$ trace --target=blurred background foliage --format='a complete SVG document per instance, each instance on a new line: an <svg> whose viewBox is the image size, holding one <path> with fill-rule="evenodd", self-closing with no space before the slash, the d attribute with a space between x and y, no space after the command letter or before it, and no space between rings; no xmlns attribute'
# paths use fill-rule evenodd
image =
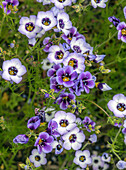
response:
<svg viewBox="0 0 126 170"><path fill-rule="evenodd" d="M38 39L37 44L33 47L29 46L27 37L19 32L18 33L19 21L22 16L28 17L31 15L37 15L38 11L45 11L50 10L53 4L43 6L42 3L39 3L34 0L19 0L18 12L15 14L10 14L3 20L3 12L0 8L0 27L1 32L0 41L0 46L4 52L4 54L0 56L0 66L2 69L2 64L4 60L9 60L13 58L19 58L24 66L25 65L27 69L27 74L23 78L22 82L17 85L4 80L0 76L0 123L0 169L20 170L19 163L25 163L26 159L30 154L36 140L32 139L26 144L22 145L17 145L13 144L13 138L19 134L24 134L28 131L27 126L27 122L30 117L34 116L34 108L41 108L44 106L48 107L53 106L56 111L60 110L59 106L53 103L54 101L49 100L45 101L44 96L39 90L39 88L49 90L50 88L49 79L46 75L46 71L42 70L42 66L41 62L48 56L41 48L43 39L48 36L50 36L55 33L51 30L45 33L42 38ZM99 105L109 113L109 115L114 115L108 110L107 105L108 101L112 99L113 95L120 93L126 94L126 44L117 39L117 29L108 21L108 17L114 15L122 21L125 21L123 9L126 4L125 0L108 0L107 5L105 9L99 8L94 9L93 7L89 6L80 12L76 12L74 8L70 7L65 7L66 12L68 13L73 24L73 26L77 27L79 33L85 35L87 43L91 45L98 54L105 54L106 56L104 60L105 64L105 68L112 70L109 74L102 74L99 70L99 64L94 64L90 67L86 66L86 71L88 70L97 77L97 82L103 82L109 85L113 89L110 91L102 92L96 88L92 89L89 94L82 93L79 100L85 108L79 116L83 119L85 116L90 115L93 121L97 121L97 125L102 125L101 132L98 136L98 142L94 145L89 147L89 151L97 150L95 146L107 145L106 141L111 139L108 137L114 138L118 130L108 123L106 115L99 109L91 103L83 100L86 99L93 101ZM65 168L71 169L75 168L75 163L73 166L72 162L74 155L72 151L65 151L64 153L58 156L54 157L54 152L47 155L48 163L47 165L37 169L64 169L63 162L66 166ZM120 151L121 155L126 155L126 148L123 142L123 135L120 135L117 139L116 146ZM77 1L76 4L82 2L82 6L86 6L90 1ZM15 47L10 49L10 44L15 40ZM89 138L89 133L85 133ZM107 135L107 139L103 138ZM106 149L106 146L102 147ZM71 164L71 168L67 168L70 166ZM69 108L66 112L70 110Z"/></svg>

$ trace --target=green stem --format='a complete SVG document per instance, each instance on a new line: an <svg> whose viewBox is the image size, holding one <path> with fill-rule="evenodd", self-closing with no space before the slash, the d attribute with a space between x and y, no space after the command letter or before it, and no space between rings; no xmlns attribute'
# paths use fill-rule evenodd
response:
<svg viewBox="0 0 126 170"><path fill-rule="evenodd" d="M120 127L115 137L112 145L114 146L114 145L119 134L122 128Z"/></svg>
<svg viewBox="0 0 126 170"><path fill-rule="evenodd" d="M6 15L4 13L4 15L1 22L0 31L0 37L1 35L3 25Z"/></svg>
<svg viewBox="0 0 126 170"><path fill-rule="evenodd" d="M109 117L111 117L109 115L104 109L94 102L87 99L83 99L90 102L95 105L99 108Z"/></svg>
<svg viewBox="0 0 126 170"><path fill-rule="evenodd" d="M90 144L89 141L82 147L81 151L82 150L83 151L86 147L86 146Z"/></svg>

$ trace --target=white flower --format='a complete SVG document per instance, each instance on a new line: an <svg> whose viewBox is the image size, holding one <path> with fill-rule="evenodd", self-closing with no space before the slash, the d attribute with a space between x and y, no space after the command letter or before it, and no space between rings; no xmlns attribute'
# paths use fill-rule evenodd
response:
<svg viewBox="0 0 126 170"><path fill-rule="evenodd" d="M46 154L42 152L43 153L39 154L37 149L33 149L32 151L32 155L29 156L30 161L35 164L33 165L36 167L42 166L40 165L45 165L47 163L47 159L45 158Z"/></svg>
<svg viewBox="0 0 126 170"><path fill-rule="evenodd" d="M14 59L4 61L2 67L3 71L2 74L2 78L9 81L12 81L18 84L22 79L22 78L21 76L25 74L27 71L25 66L21 64L20 60L17 58L12 58Z"/></svg>
<svg viewBox="0 0 126 170"><path fill-rule="evenodd" d="M50 63L51 62L47 59L42 59L44 60L40 63L43 64L42 68L43 70L47 70L51 68L53 65L54 64Z"/></svg>
<svg viewBox="0 0 126 170"><path fill-rule="evenodd" d="M107 0L91 0L91 3L94 8L101 7L101 8L105 8L106 6L105 2L109 1Z"/></svg>
<svg viewBox="0 0 126 170"><path fill-rule="evenodd" d="M54 119L55 112L56 114L55 108L51 107L49 109L48 107L45 111L45 114L46 122L49 122L53 117Z"/></svg>

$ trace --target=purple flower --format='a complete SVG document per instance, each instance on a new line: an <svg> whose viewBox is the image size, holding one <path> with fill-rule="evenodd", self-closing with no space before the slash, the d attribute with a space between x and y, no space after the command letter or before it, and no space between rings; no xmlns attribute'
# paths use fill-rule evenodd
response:
<svg viewBox="0 0 126 170"><path fill-rule="evenodd" d="M27 127L32 130L33 130L37 129L40 125L41 119L40 121L39 116L35 116L33 117L28 120Z"/></svg>
<svg viewBox="0 0 126 170"><path fill-rule="evenodd" d="M42 29L40 27L35 25L36 20L36 16L35 15L31 15L30 18L26 17L22 17L20 20L20 25L18 29L19 32L25 35L30 39L35 38L38 32L39 33Z"/></svg>
<svg viewBox="0 0 126 170"><path fill-rule="evenodd" d="M118 33L118 39L120 40L121 38L122 41L126 43L126 23L124 22L120 22L117 27Z"/></svg>
<svg viewBox="0 0 126 170"><path fill-rule="evenodd" d="M43 50L43 51L48 52L49 52L49 48L53 45L53 42L49 40L52 39L50 37L46 37L43 41L43 44L45 47ZM45 45L46 45L47 46L45 46Z"/></svg>
<svg viewBox="0 0 126 170"><path fill-rule="evenodd" d="M86 165L90 165L92 162L90 155L90 152L88 150L84 150L84 151L79 150L77 151L76 151L74 160L73 161L74 163L78 165L82 168L86 168L88 166Z"/></svg>
<svg viewBox="0 0 126 170"><path fill-rule="evenodd" d="M24 134L21 134L17 136L13 139L13 142L17 144L18 143L22 144L26 144L29 140L29 137Z"/></svg>
<svg viewBox="0 0 126 170"><path fill-rule="evenodd" d="M42 152L47 153L48 153L52 151L52 147L51 144L54 140L54 138L47 133L45 132L41 132L39 135L38 139L37 137L35 144L33 145L38 147L37 148L40 155Z"/></svg>
<svg viewBox="0 0 126 170"><path fill-rule="evenodd" d="M92 144L93 143L97 142L97 135L95 134L91 134L93 135L90 135L89 142L90 140Z"/></svg>
<svg viewBox="0 0 126 170"><path fill-rule="evenodd" d="M57 128L58 130L58 125L56 121L52 120L50 120L48 124L48 129L47 127L46 131L49 135L53 135L54 137L58 137L61 135L59 134Z"/></svg>
<svg viewBox="0 0 126 170"><path fill-rule="evenodd" d="M124 117L126 114L126 97L122 94L118 94L114 96L113 95L113 100L110 100L107 105L110 111L112 111L116 117Z"/></svg>
<svg viewBox="0 0 126 170"><path fill-rule="evenodd" d="M4 61L2 67L3 71L2 74L2 78L9 81L12 81L18 84L22 79L22 78L21 76L25 74L27 71L25 66L21 64L20 60L17 58L12 58L14 59Z"/></svg>
<svg viewBox="0 0 126 170"><path fill-rule="evenodd" d="M75 150L77 150L81 148L83 141L84 143L85 137L85 136L83 132L78 132L81 130L77 127L74 128L74 129L62 136L62 137L64 141L63 147L67 150L70 150L72 148Z"/></svg>
<svg viewBox="0 0 126 170"><path fill-rule="evenodd" d="M58 129L57 127L58 132L62 135L66 133L77 126L75 122L76 120L76 116L73 114L69 112L67 113L63 111L58 111L55 115L54 119L52 120L55 121L56 121L58 125Z"/></svg>
<svg viewBox="0 0 126 170"><path fill-rule="evenodd" d="M55 6L51 8L51 10L56 18L57 18L58 13L63 13L64 11L64 9L60 9Z"/></svg>
<svg viewBox="0 0 126 170"><path fill-rule="evenodd" d="M47 76L50 77L56 77L56 74L57 70L61 68L61 65L60 64L56 64L51 67L53 68L50 68L47 72Z"/></svg>
<svg viewBox="0 0 126 170"><path fill-rule="evenodd" d="M63 44L59 44L59 46L57 45L53 45L49 48L49 52L48 57L47 57L50 62L52 63L59 64L63 62L64 58L66 58L68 56L69 52L64 50L63 46L61 45Z"/></svg>
<svg viewBox="0 0 126 170"><path fill-rule="evenodd" d="M97 87L102 91L106 91L111 90L113 89L105 83L98 83Z"/></svg>
<svg viewBox="0 0 126 170"><path fill-rule="evenodd" d="M35 108L35 115L38 116L41 122L41 123L45 122L45 111L41 109L40 112L38 108Z"/></svg>
<svg viewBox="0 0 126 170"><path fill-rule="evenodd" d="M82 123L89 133L90 132L95 130L95 125L96 123L92 121L89 117L86 116L82 122Z"/></svg>
<svg viewBox="0 0 126 170"><path fill-rule="evenodd" d="M126 5L123 10L125 19L126 19Z"/></svg>
<svg viewBox="0 0 126 170"><path fill-rule="evenodd" d="M58 93L60 90L62 93L65 92L65 89L64 90L62 90L65 86L63 85L59 85L58 82L57 82L55 77L50 79L50 87L51 89L54 89L54 92ZM62 90L62 91L61 90Z"/></svg>
<svg viewBox="0 0 126 170"><path fill-rule="evenodd" d="M96 56L96 55L93 54L93 47L88 46L91 48L89 50L84 53L83 52L83 56L87 59L91 61L94 60L95 60Z"/></svg>
<svg viewBox="0 0 126 170"><path fill-rule="evenodd" d="M72 27L72 29L71 27L67 35L63 34L62 37L69 45L73 37L77 37L76 36L81 34L77 33L77 28L76 27Z"/></svg>
<svg viewBox="0 0 126 170"><path fill-rule="evenodd" d="M63 143L60 139L58 143L58 141L53 141L51 145L52 145L53 148L55 148L55 153L56 155L60 154L63 150Z"/></svg>
<svg viewBox="0 0 126 170"><path fill-rule="evenodd" d="M37 26L41 27L46 31L47 31L53 28L57 23L56 18L55 19L54 15L52 11L47 11L45 12L41 11L39 12L38 13L36 23Z"/></svg>
<svg viewBox="0 0 126 170"><path fill-rule="evenodd" d="M94 8L101 7L101 8L105 8L106 6L105 2L109 1L107 0L91 0L91 3Z"/></svg>
<svg viewBox="0 0 126 170"><path fill-rule="evenodd" d="M19 5L19 4L18 0L6 0L2 2L2 3L4 9L4 13L8 14L12 13L11 12L14 8L14 7ZM0 6L1 9L2 7L2 6Z"/></svg>
<svg viewBox="0 0 126 170"><path fill-rule="evenodd" d="M63 6L71 6L72 2L72 0L61 0L63 1L59 0L49 0L53 3L54 3L57 8L62 9L65 7Z"/></svg>
<svg viewBox="0 0 126 170"><path fill-rule="evenodd" d="M117 27L120 22L120 20L114 16L112 16L107 19L111 22L112 22L115 27Z"/></svg>
<svg viewBox="0 0 126 170"><path fill-rule="evenodd" d="M37 149L33 149L32 151L32 155L29 156L30 162L34 163L35 168L36 167L40 167L41 165L45 165L47 163L47 159L45 158L46 156L46 154L42 152L43 153L39 154Z"/></svg>
<svg viewBox="0 0 126 170"><path fill-rule="evenodd" d="M80 72L84 71L85 67L84 62L85 61L84 57L81 56L83 55L79 55L78 53L71 53L64 59L63 63L66 67L68 65L74 68L72 69L78 73L82 73Z"/></svg>
<svg viewBox="0 0 126 170"><path fill-rule="evenodd" d="M126 162L121 160L119 160L116 165L118 169L122 169L126 168Z"/></svg>
<svg viewBox="0 0 126 170"><path fill-rule="evenodd" d="M76 80L74 85L73 86L69 88L69 90L71 93L75 93L78 97L79 96L81 95L81 91L83 91L83 84L82 80L78 80L80 79Z"/></svg>
<svg viewBox="0 0 126 170"><path fill-rule="evenodd" d="M98 63L102 61L106 55L95 55L95 59L93 61L96 63Z"/></svg>
<svg viewBox="0 0 126 170"><path fill-rule="evenodd" d="M80 73L80 75L78 77L79 80L82 80L83 90L84 92L84 89L86 93L89 93L90 89L89 91L89 88L94 88L95 84L94 79L93 81L92 76L90 72L87 71L85 72Z"/></svg>
<svg viewBox="0 0 126 170"><path fill-rule="evenodd" d="M78 76L77 72L73 70L73 67L69 66L65 66L67 67L61 68L56 72L57 77L56 78L57 82L61 85L64 85L66 87L70 87L74 85L74 81L77 77Z"/></svg>
<svg viewBox="0 0 126 170"><path fill-rule="evenodd" d="M108 153L103 153L101 159L102 161L106 162L110 162L111 158Z"/></svg>
<svg viewBox="0 0 126 170"><path fill-rule="evenodd" d="M75 95L71 93L61 93L57 99L56 100L56 101L62 110L66 110L68 106L72 104L72 101L76 102L75 101Z"/></svg>
<svg viewBox="0 0 126 170"><path fill-rule="evenodd" d="M58 31L62 31L66 36L69 32L69 31L72 27L72 23L69 19L69 15L67 13L63 12L64 13L58 13L57 18L57 23L58 21L57 26L57 28L60 30Z"/></svg>

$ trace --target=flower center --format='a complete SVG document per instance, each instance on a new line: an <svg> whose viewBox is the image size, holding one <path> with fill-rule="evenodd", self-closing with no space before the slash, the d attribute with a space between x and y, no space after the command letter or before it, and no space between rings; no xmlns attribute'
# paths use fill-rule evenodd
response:
<svg viewBox="0 0 126 170"><path fill-rule="evenodd" d="M61 89L65 86L61 85L57 85L59 86L56 88Z"/></svg>
<svg viewBox="0 0 126 170"><path fill-rule="evenodd" d="M62 119L59 124L60 124L61 127L67 127L69 124L68 120L64 119Z"/></svg>
<svg viewBox="0 0 126 170"><path fill-rule="evenodd" d="M118 103L117 108L119 111L124 112L122 111L126 110L126 105L123 103Z"/></svg>
<svg viewBox="0 0 126 170"><path fill-rule="evenodd" d="M55 58L59 60L63 58L64 54L61 50L56 52Z"/></svg>
<svg viewBox="0 0 126 170"><path fill-rule="evenodd" d="M59 25L61 29L63 29L65 25L62 19L59 19Z"/></svg>
<svg viewBox="0 0 126 170"><path fill-rule="evenodd" d="M71 33L67 35L67 38L70 40L72 40L73 34Z"/></svg>
<svg viewBox="0 0 126 170"><path fill-rule="evenodd" d="M62 147L59 143L57 146L57 150L61 150L62 148Z"/></svg>
<svg viewBox="0 0 126 170"><path fill-rule="evenodd" d="M89 55L89 51L86 51L84 54L88 56Z"/></svg>
<svg viewBox="0 0 126 170"><path fill-rule="evenodd" d="M44 146L44 144L46 141L46 140L42 138L43 139L39 139L39 145Z"/></svg>
<svg viewBox="0 0 126 170"><path fill-rule="evenodd" d="M43 18L42 20L42 24L46 26L49 26L51 24L51 20L48 18Z"/></svg>
<svg viewBox="0 0 126 170"><path fill-rule="evenodd" d="M57 0L61 3L65 2L65 0Z"/></svg>
<svg viewBox="0 0 126 170"><path fill-rule="evenodd" d="M122 35L125 36L126 36L126 28L123 28L121 31Z"/></svg>
<svg viewBox="0 0 126 170"><path fill-rule="evenodd" d="M35 158L36 161L40 161L41 157L38 155L36 155Z"/></svg>
<svg viewBox="0 0 126 170"><path fill-rule="evenodd" d="M31 32L35 29L35 25L31 22L27 23L26 22L25 29L30 32Z"/></svg>
<svg viewBox="0 0 126 170"><path fill-rule="evenodd" d="M100 3L102 1L100 0L93 0L97 3Z"/></svg>
<svg viewBox="0 0 126 170"><path fill-rule="evenodd" d="M70 81L70 77L68 73L66 73L66 74L62 76L62 80L65 82Z"/></svg>
<svg viewBox="0 0 126 170"><path fill-rule="evenodd" d="M70 135L69 140L72 144L73 143L75 142L77 138L75 134L71 134L73 135Z"/></svg>
<svg viewBox="0 0 126 170"><path fill-rule="evenodd" d="M82 154L79 158L79 161L84 162L86 159L87 158L83 155Z"/></svg>
<svg viewBox="0 0 126 170"><path fill-rule="evenodd" d="M8 1L7 8L7 9L12 10L13 8L13 3L9 2Z"/></svg>
<svg viewBox="0 0 126 170"><path fill-rule="evenodd" d="M79 62L75 59L73 58L69 60L68 65L72 66L75 70L77 67L77 63Z"/></svg>
<svg viewBox="0 0 126 170"><path fill-rule="evenodd" d="M9 67L8 71L10 75L16 76L16 75L18 71L16 67L12 66L13 67Z"/></svg>
<svg viewBox="0 0 126 170"><path fill-rule="evenodd" d="M81 50L79 46L74 45L73 48L77 53L81 53Z"/></svg>

